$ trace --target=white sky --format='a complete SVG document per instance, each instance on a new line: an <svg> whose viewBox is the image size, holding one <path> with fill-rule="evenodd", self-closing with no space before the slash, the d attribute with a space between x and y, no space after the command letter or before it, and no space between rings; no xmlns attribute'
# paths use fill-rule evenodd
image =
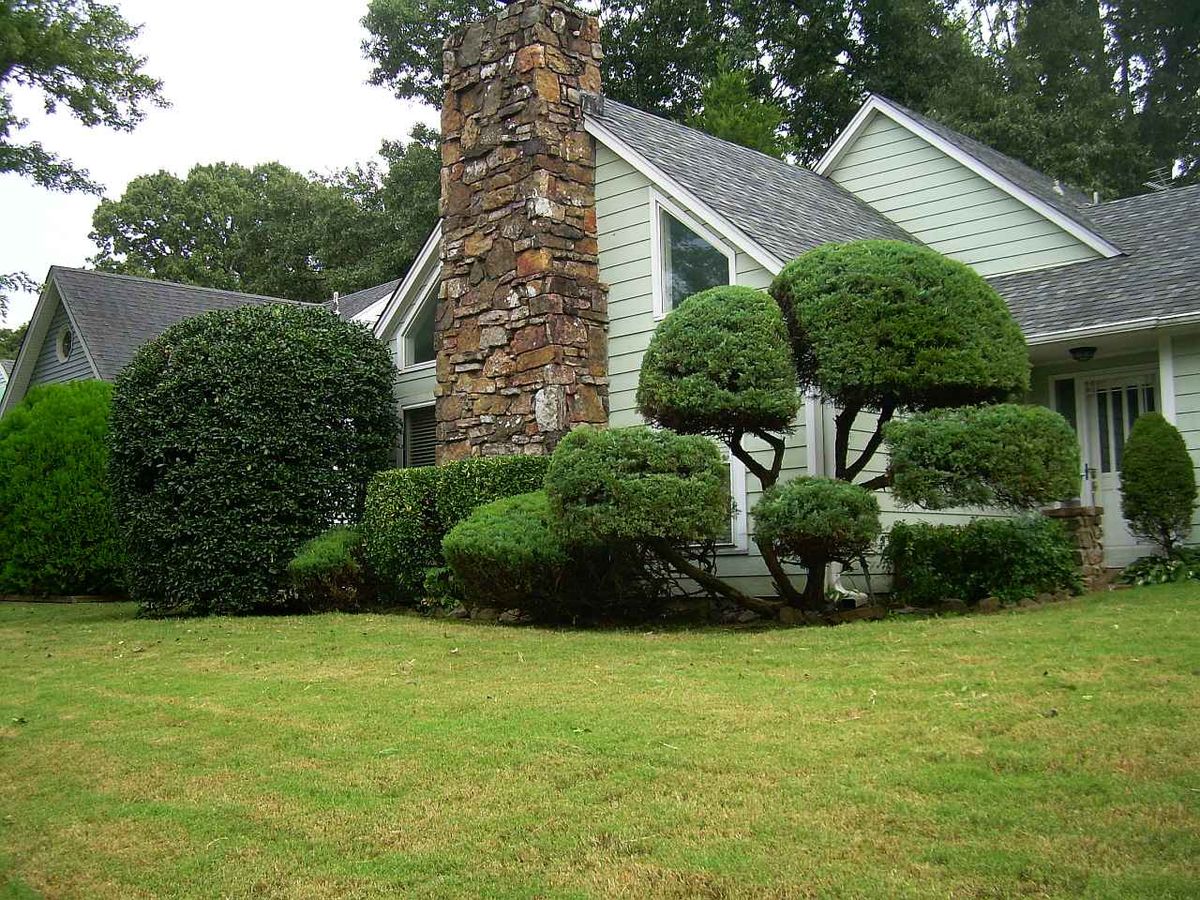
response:
<svg viewBox="0 0 1200 900"><path fill-rule="evenodd" d="M162 80L170 108L153 110L132 134L85 128L66 112L43 116L35 94L18 94L16 111L31 122L16 140L35 140L86 169L105 187L105 196L118 198L132 177L165 169L182 176L193 164L226 161L249 165L275 160L301 172L333 170L374 156L383 138L406 139L415 122L437 123L436 110L394 98L387 89L366 85L370 67L359 49L365 34L359 23L368 0L205 0L116 0L128 22L145 24L135 50L147 59L146 72ZM87 237L97 197L45 191L12 174L0 175L0 272L25 271L40 283L51 264L81 266L97 249ZM30 317L37 295L12 295L5 327L14 327Z"/></svg>

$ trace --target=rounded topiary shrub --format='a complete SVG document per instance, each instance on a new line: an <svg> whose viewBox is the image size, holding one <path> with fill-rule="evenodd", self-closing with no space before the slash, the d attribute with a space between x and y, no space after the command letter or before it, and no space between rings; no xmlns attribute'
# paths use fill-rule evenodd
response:
<svg viewBox="0 0 1200 900"><path fill-rule="evenodd" d="M724 285L693 295L666 317L656 329L644 357L639 377L637 404L641 414L653 422L679 432L729 436L752 430L789 430L800 407L788 331L778 304L764 292L745 287Z"/></svg>
<svg viewBox="0 0 1200 900"><path fill-rule="evenodd" d="M107 440L111 385L97 381L81 381L35 387L0 420L0 593L33 594L104 594L119 591L124 560L123 543L115 526L109 489Z"/></svg>
<svg viewBox="0 0 1200 900"><path fill-rule="evenodd" d="M656 430L643 426L603 429L580 426L562 439L552 455L545 483L553 512L570 539L581 541L698 541L717 538L727 529L732 505L723 456L712 441L704 437Z"/></svg>
<svg viewBox="0 0 1200 900"><path fill-rule="evenodd" d="M1124 447L1121 464L1122 513L1134 534L1158 545L1168 554L1189 535L1197 498L1197 489L1194 467L1181 433L1159 413L1146 413L1135 421Z"/></svg>
<svg viewBox="0 0 1200 900"><path fill-rule="evenodd" d="M302 611L354 611L369 605L374 598L373 585L360 560L362 539L359 530L346 526L335 527L303 544L289 564L287 570L292 588L290 605Z"/></svg>
<svg viewBox="0 0 1200 900"><path fill-rule="evenodd" d="M1079 496L1080 489L1080 461L1077 435L1061 415L1043 406L999 404L924 412L887 425L885 431L891 465L893 494L899 502L937 510L962 505L1032 508Z"/></svg>
<svg viewBox="0 0 1200 900"><path fill-rule="evenodd" d="M358 520L368 479L390 462L397 429L392 387L394 369L387 350L362 326L342 321L319 307L274 304L213 312L178 323L140 349L116 382L113 401L111 470L116 510L128 544L130 591L148 614L242 613L281 605L287 565L301 544L337 523Z"/></svg>
<svg viewBox="0 0 1200 900"><path fill-rule="evenodd" d="M787 264L772 283L771 292L782 308L791 334L799 381L848 407L872 410L914 410L1003 401L1029 390L1029 365L1026 345L1017 323L996 291L973 269L921 246L899 241L869 240L820 246Z"/></svg>

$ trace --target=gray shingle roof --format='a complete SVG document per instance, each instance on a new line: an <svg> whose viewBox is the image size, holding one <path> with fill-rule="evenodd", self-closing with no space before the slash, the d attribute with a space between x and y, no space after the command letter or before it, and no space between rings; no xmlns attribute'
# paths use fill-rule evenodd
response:
<svg viewBox="0 0 1200 900"><path fill-rule="evenodd" d="M399 285L402 279L397 279L392 281L340 297L337 301L331 301L324 304L327 308L332 309L336 308L338 315L345 320L351 320L377 301L389 297Z"/></svg>
<svg viewBox="0 0 1200 900"><path fill-rule="evenodd" d="M990 280L1007 302L1028 337L1078 328L1130 322L1175 314L1200 312L1200 184L1104 203L1090 210L1098 226L1126 251L1123 255L1052 268L1000 276Z"/></svg>
<svg viewBox="0 0 1200 900"><path fill-rule="evenodd" d="M1060 213L1082 226L1107 237L1090 214L1093 208L1088 195L980 142L881 95L874 95L877 99L916 121L950 144L1009 181L1033 195Z"/></svg>
<svg viewBox="0 0 1200 900"><path fill-rule="evenodd" d="M216 309L229 309L243 306L293 302L288 300L80 269L55 266L50 269L50 275L73 318L102 379L112 380L132 358L136 350L177 322Z"/></svg>
<svg viewBox="0 0 1200 900"><path fill-rule="evenodd" d="M813 172L606 98L601 113L588 112L588 117L596 120L784 263L822 243L870 238L888 238L911 241L913 237L840 186Z"/></svg>

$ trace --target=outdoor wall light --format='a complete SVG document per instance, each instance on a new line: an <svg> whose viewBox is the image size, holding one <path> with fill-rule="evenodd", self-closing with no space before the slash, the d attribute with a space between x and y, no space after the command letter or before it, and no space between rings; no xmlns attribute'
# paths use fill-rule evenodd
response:
<svg viewBox="0 0 1200 900"><path fill-rule="evenodd" d="M1069 353L1073 360L1077 362L1083 363L1091 361L1096 356L1097 348L1093 346L1082 346L1069 349Z"/></svg>

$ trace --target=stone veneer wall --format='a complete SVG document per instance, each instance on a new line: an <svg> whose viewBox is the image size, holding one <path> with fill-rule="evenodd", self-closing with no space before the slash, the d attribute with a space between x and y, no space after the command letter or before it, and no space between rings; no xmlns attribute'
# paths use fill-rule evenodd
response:
<svg viewBox="0 0 1200 900"><path fill-rule="evenodd" d="M607 422L606 288L598 280L593 140L584 130L582 93L600 91L599 23L556 0L518 0L484 21L471 24L444 43L446 96L442 112L442 267L437 319L436 409L439 462L470 456L550 452L560 437L577 424Z"/></svg>
<svg viewBox="0 0 1200 900"><path fill-rule="evenodd" d="M1085 592L1097 589L1107 584L1107 574L1104 565L1103 533L1102 529L1103 509L1099 507L1081 507L1056 508L1044 510L1044 514L1063 523L1076 546L1077 562Z"/></svg>

